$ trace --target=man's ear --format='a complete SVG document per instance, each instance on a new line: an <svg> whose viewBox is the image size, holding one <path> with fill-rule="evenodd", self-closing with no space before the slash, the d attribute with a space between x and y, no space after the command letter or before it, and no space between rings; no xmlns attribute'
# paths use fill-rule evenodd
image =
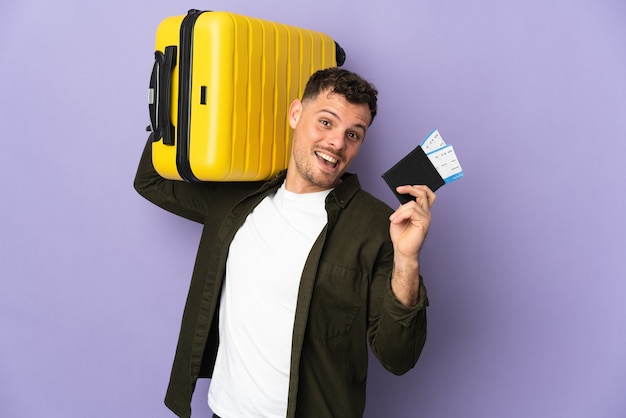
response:
<svg viewBox="0 0 626 418"><path fill-rule="evenodd" d="M292 101L292 102L289 109L288 115L290 127L294 130L296 126L300 117L302 109L302 102L298 99L296 99Z"/></svg>

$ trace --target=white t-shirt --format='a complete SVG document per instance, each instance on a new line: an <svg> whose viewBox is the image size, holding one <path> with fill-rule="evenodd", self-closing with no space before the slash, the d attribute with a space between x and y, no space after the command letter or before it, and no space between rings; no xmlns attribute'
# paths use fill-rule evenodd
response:
<svg viewBox="0 0 626 418"><path fill-rule="evenodd" d="M265 198L247 218L231 243L226 268L226 275L221 297L219 329L220 343L208 396L209 404L213 412L225 418L236 417L286 417L293 325L300 279L305 262L312 246L327 222L324 201L330 190L314 193L298 194L287 191L284 184L276 193Z"/></svg>

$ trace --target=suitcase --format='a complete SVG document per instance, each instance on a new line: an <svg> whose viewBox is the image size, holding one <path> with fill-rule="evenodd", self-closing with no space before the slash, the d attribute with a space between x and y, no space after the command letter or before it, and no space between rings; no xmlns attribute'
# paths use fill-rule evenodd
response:
<svg viewBox="0 0 626 418"><path fill-rule="evenodd" d="M291 101L300 97L311 74L320 69L343 65L345 52L330 36L320 32L227 12L190 10L187 15L168 17L157 28L155 60L150 79L149 104L153 165L163 178L192 182L203 181L252 181L268 179L286 167L289 159L291 135L287 114Z"/></svg>

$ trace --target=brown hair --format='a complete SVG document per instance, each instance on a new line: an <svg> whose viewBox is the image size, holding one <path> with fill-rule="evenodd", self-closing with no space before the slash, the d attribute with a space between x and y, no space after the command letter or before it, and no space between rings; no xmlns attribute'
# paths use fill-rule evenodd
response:
<svg viewBox="0 0 626 418"><path fill-rule="evenodd" d="M315 98L323 91L330 89L330 91L344 96L347 101L352 104L366 104L369 106L372 122L377 112L377 96L378 92L374 85L364 79L359 75L353 72L337 67L331 67L331 68L320 70L313 74L307 83L302 97L302 101Z"/></svg>

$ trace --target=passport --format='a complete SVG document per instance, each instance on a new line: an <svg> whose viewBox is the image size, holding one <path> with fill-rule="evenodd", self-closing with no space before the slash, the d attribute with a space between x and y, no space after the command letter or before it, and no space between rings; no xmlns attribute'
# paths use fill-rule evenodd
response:
<svg viewBox="0 0 626 418"><path fill-rule="evenodd" d="M400 194L396 191L396 186L407 185L426 185L434 192L442 186L463 177L464 173L452 146L445 143L436 128L420 144L384 173L382 177L401 203L406 203L412 200L412 196Z"/></svg>

